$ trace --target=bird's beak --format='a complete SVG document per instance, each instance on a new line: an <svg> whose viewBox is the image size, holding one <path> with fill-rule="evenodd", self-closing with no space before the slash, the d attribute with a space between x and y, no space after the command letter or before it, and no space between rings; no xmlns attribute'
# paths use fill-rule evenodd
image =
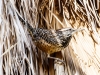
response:
<svg viewBox="0 0 100 75"><path fill-rule="evenodd" d="M75 29L74 31L73 29L72 35L73 35L77 32L84 30L86 29Z"/></svg>

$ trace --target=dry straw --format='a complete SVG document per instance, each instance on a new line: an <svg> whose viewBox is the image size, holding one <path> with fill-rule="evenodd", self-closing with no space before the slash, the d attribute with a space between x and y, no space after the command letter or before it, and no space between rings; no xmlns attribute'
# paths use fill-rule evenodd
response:
<svg viewBox="0 0 100 75"><path fill-rule="evenodd" d="M100 7L100 1L98 0L0 0L0 58L0 75L100 75L100 34ZM69 27L76 28L85 28L85 31L77 33L72 39L69 46L64 51L57 53L54 54L55 57L58 57L62 59L66 62L65 66L58 61L57 62L52 60L51 59L47 61L46 54L36 48L32 39L28 33L27 29L19 20L16 13L17 12L27 21L33 26L31 27L40 27L50 29L59 29Z"/></svg>

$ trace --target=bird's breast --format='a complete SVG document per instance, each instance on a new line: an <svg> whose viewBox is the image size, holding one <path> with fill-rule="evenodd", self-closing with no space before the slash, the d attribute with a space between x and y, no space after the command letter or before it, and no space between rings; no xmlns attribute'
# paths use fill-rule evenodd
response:
<svg viewBox="0 0 100 75"><path fill-rule="evenodd" d="M46 42L46 41L42 39L35 42L36 47L37 47L44 52L48 54L50 54L60 51L64 49L63 47L60 47L56 45L51 44Z"/></svg>
<svg viewBox="0 0 100 75"><path fill-rule="evenodd" d="M72 36L66 38L63 38L61 41L62 47L66 48L69 44L71 40Z"/></svg>

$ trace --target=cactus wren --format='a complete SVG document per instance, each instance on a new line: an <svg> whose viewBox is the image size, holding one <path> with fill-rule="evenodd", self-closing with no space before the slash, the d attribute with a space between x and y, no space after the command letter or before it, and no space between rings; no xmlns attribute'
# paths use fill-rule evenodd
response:
<svg viewBox="0 0 100 75"><path fill-rule="evenodd" d="M50 54L63 50L68 46L71 39L74 33L78 32L79 31L84 30L82 29L78 29L68 28L55 30L51 29L49 31L49 29L35 28L34 28L27 22L17 13L19 20L23 23L25 24L23 25L26 25L29 32L32 38L35 43L36 47L37 47L44 52L48 54Z"/></svg>

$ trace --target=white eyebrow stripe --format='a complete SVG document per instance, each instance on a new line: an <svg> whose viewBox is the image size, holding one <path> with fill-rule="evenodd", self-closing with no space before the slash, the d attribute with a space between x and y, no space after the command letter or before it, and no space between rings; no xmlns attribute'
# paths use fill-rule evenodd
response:
<svg viewBox="0 0 100 75"><path fill-rule="evenodd" d="M72 28L64 28L59 30L60 31L64 31L70 29L74 29Z"/></svg>

